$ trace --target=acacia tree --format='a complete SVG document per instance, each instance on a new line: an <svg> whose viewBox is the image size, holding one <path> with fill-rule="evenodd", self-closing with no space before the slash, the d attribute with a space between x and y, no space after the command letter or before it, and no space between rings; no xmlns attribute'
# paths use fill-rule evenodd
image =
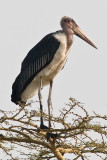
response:
<svg viewBox="0 0 107 160"><path fill-rule="evenodd" d="M89 115L84 106L71 97L69 103L60 111L58 117L51 114L51 119L53 128L49 129L40 130L39 125L39 120L40 114L39 110L35 106L36 110L32 110L32 104L29 104L21 108L21 107L14 111L7 112L0 110L2 115L0 119L0 148L9 156L13 159L18 159L23 156L26 158L33 160L33 159L42 160L52 160L50 159L57 160L55 159L62 160L75 160L80 159L85 160L90 159L90 156L94 154L104 160L106 160L107 148L107 144L106 140L107 136L107 128L106 123L107 117L99 115L94 112L93 111L93 115ZM43 113L45 123L49 122L48 121L48 115L45 113Z"/></svg>

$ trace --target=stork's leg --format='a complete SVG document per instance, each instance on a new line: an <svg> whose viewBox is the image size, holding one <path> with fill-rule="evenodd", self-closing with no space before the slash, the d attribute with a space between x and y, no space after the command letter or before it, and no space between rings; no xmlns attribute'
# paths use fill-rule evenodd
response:
<svg viewBox="0 0 107 160"><path fill-rule="evenodd" d="M49 129L51 127L51 122L50 109L52 106L51 98L52 90L52 86L53 82L51 79L50 84L50 86L48 100L48 104L49 118L49 128L48 127L44 125L43 120L43 112L42 97L41 91L42 87L42 77L40 77L40 83L38 93L40 105L40 111L41 115L40 120L41 121L40 128L43 129ZM57 134L55 134L47 132L47 141L51 138L49 137L53 138L57 137Z"/></svg>
<svg viewBox="0 0 107 160"><path fill-rule="evenodd" d="M50 86L49 90L48 103L48 108L49 122L49 128L51 128L51 113L52 103L51 99L52 91L53 82L54 81L50 80Z"/></svg>
<svg viewBox="0 0 107 160"><path fill-rule="evenodd" d="M41 90L42 88L42 77L40 77L40 81L38 93L39 100L40 106L40 115L41 113L40 122L40 128L43 129L47 129L48 127L43 124L43 111L42 98Z"/></svg>
<svg viewBox="0 0 107 160"><path fill-rule="evenodd" d="M39 100L40 106L40 111L41 115L40 120L41 124L40 125L44 124L43 123L43 111L42 98L41 90L42 88L42 77L40 77L40 81L38 93Z"/></svg>

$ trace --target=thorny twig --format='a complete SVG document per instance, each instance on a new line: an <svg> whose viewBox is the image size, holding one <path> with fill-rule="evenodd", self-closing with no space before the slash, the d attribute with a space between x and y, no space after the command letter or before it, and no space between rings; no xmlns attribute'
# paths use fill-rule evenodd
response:
<svg viewBox="0 0 107 160"><path fill-rule="evenodd" d="M12 154L12 148L7 148L6 144L3 142L7 142L13 145L17 148L17 152L24 155L25 157L35 159L48 159L50 160L56 157L59 160L64 160L68 157L64 158L65 153L74 154L75 157L74 160L81 159L83 160L88 159L87 154L94 154L104 160L105 157L107 153L107 145L106 141L107 131L107 127L104 122L104 126L102 123L96 124L97 119L100 123L101 120L107 121L107 117L105 116L101 116L95 113L93 114L95 115L89 115L89 114L81 103L72 98L70 98L70 102L65 108L60 111L60 117L56 117L52 115L52 122L55 128L40 130L38 120L39 122L40 115L39 111L35 110L34 111L30 110L31 106L31 104L27 105L22 108L21 107L17 110L13 112L8 112L0 111L2 113L2 117L0 119L0 148L8 155L13 159L15 159ZM47 143L47 132L50 133L54 133L58 136L52 138L51 137ZM44 121L48 123L48 116L45 112L44 115ZM80 109L82 114L77 113L78 108ZM25 154L24 149L24 148L28 150Z"/></svg>

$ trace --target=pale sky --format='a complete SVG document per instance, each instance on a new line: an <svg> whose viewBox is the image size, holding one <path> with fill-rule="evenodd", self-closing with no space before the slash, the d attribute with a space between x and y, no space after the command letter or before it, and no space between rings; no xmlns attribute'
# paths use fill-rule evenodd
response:
<svg viewBox="0 0 107 160"><path fill-rule="evenodd" d="M77 99L77 100L86 104L86 109L90 112L94 111L101 114L106 114L107 110L107 57L107 4L107 0L88 0L90 1L82 0L56 0L52 1L48 0L16 0L0 0L0 72L1 76L0 83L0 93L1 97L0 102L0 109L9 110L14 110L17 106L11 102L11 90L12 84L19 73L21 67L21 63L28 52L31 48L47 34L55 31L60 30L60 20L63 16L67 16L72 17L81 28L92 41L98 48L98 51L79 38L74 35L74 42L71 48L67 63L62 71L58 75L54 80L52 100L53 102L54 112L58 113L58 108L61 109L68 100L70 96ZM45 87L43 91L43 103L47 103L48 91L48 87ZM37 100L37 96L34 98Z"/></svg>

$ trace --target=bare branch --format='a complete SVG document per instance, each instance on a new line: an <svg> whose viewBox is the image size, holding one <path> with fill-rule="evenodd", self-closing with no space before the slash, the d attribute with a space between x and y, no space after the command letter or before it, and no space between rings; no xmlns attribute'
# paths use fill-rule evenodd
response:
<svg viewBox="0 0 107 160"><path fill-rule="evenodd" d="M13 159L17 159L12 154L13 147L9 147L11 143L16 149L18 151L16 152L28 158L41 160L42 159L50 160L56 157L59 160L67 160L66 154L69 154L73 156L75 160L81 159L83 160L88 159L87 154L90 154L90 156L93 154L104 160L106 156L107 152L107 144L106 140L107 136L107 128L106 124L107 116L101 116L95 113L95 111L93 115L89 115L84 106L79 102L72 98L71 97L68 105L60 111L60 116L58 117L52 115L52 123L55 128L40 130L38 125L40 114L38 110L32 110L31 103L26 106L20 107L15 111L6 112L1 110L2 116L0 119L0 148L9 156ZM48 142L47 140L47 133L52 134L56 134L57 136L53 138L51 136ZM48 115L45 113L43 113L45 123L48 123ZM82 114L79 114L79 110L80 112ZM98 121L100 123L95 123ZM101 122L104 121L104 123ZM24 151L27 150L27 152Z"/></svg>

